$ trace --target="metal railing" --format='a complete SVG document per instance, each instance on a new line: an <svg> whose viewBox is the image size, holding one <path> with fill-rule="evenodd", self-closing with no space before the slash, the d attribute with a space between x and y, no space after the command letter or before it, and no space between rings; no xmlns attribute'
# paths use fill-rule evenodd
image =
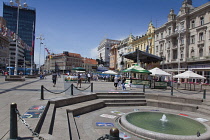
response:
<svg viewBox="0 0 210 140"><path fill-rule="evenodd" d="M48 89L42 85L41 86L41 100L44 100L44 90L45 90L51 93L56 94L60 94L65 92L70 89L71 89L71 94L73 97L74 93L74 88L80 91L84 91L88 89L89 88L91 88L91 92L93 92L93 83L89 83L91 84L87 87L83 89L80 89L75 86L74 86L73 82L70 86L63 91L59 92L54 92Z"/></svg>
<svg viewBox="0 0 210 140"><path fill-rule="evenodd" d="M30 126L22 116L17 108L17 104L16 103L12 103L10 106L10 138L8 140L20 139L18 137L18 132L17 117L17 115L19 119L26 127L32 134L32 136L36 137L40 140L46 140L43 137L39 136L39 134L33 130Z"/></svg>

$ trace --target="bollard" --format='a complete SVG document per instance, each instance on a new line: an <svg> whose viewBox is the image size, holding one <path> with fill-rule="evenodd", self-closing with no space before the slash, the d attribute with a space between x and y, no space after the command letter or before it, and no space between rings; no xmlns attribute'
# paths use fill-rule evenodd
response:
<svg viewBox="0 0 210 140"><path fill-rule="evenodd" d="M10 139L8 140L17 140L18 139L18 135L17 120L17 112L16 114L17 104L16 103L12 103L10 106Z"/></svg>
<svg viewBox="0 0 210 140"><path fill-rule="evenodd" d="M71 95L73 95L73 84L71 84Z"/></svg>
<svg viewBox="0 0 210 140"><path fill-rule="evenodd" d="M119 130L116 128L112 128L111 127L110 132L109 140L120 140L119 134Z"/></svg>
<svg viewBox="0 0 210 140"><path fill-rule="evenodd" d="M173 86L171 86L171 96L173 96Z"/></svg>
<svg viewBox="0 0 210 140"><path fill-rule="evenodd" d="M45 86L41 85L41 100L44 100L44 87Z"/></svg>
<svg viewBox="0 0 210 140"><path fill-rule="evenodd" d="M93 83L91 83L91 92L93 92Z"/></svg>
<svg viewBox="0 0 210 140"><path fill-rule="evenodd" d="M143 91L145 94L145 85L143 85Z"/></svg>
<svg viewBox="0 0 210 140"><path fill-rule="evenodd" d="M203 99L206 99L206 89L204 89L203 95Z"/></svg>

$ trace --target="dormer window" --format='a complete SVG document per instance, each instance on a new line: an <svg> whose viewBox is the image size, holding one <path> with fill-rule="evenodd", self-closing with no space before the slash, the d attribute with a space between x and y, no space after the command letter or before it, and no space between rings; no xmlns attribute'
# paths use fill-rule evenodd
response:
<svg viewBox="0 0 210 140"><path fill-rule="evenodd" d="M200 25L204 25L204 17L202 17L204 16L200 17Z"/></svg>
<svg viewBox="0 0 210 140"><path fill-rule="evenodd" d="M171 35L171 28L168 28L168 35Z"/></svg>
<svg viewBox="0 0 210 140"><path fill-rule="evenodd" d="M180 25L180 29L184 29L184 22L181 22Z"/></svg>
<svg viewBox="0 0 210 140"><path fill-rule="evenodd" d="M161 39L163 39L163 31L161 34Z"/></svg>
<svg viewBox="0 0 210 140"><path fill-rule="evenodd" d="M191 28L194 28L195 26L195 21L193 19L191 22Z"/></svg>

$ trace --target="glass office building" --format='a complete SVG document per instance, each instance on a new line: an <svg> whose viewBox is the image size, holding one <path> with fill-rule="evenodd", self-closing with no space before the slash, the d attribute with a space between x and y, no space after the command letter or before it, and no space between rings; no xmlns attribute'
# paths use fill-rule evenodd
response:
<svg viewBox="0 0 210 140"><path fill-rule="evenodd" d="M18 35L28 46L33 47L34 43L35 28L36 18L36 9L31 7L20 7L19 12L18 32ZM17 4L12 6L10 3L4 2L3 5L3 18L6 20L7 24L7 28L13 31L14 32L16 32L17 24L17 17L18 9ZM34 63L34 49L32 49L32 52L25 49L25 58L26 66L29 67L31 66L31 61L33 65Z"/></svg>

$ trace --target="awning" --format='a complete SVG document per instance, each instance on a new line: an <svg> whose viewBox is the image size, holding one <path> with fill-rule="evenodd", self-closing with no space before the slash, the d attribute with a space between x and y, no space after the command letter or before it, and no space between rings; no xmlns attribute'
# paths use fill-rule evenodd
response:
<svg viewBox="0 0 210 140"><path fill-rule="evenodd" d="M137 50L123 55L125 58L133 60L136 62L137 62L137 53L139 56L138 55L140 62L149 63L162 61L162 58L152 54L139 50Z"/></svg>

